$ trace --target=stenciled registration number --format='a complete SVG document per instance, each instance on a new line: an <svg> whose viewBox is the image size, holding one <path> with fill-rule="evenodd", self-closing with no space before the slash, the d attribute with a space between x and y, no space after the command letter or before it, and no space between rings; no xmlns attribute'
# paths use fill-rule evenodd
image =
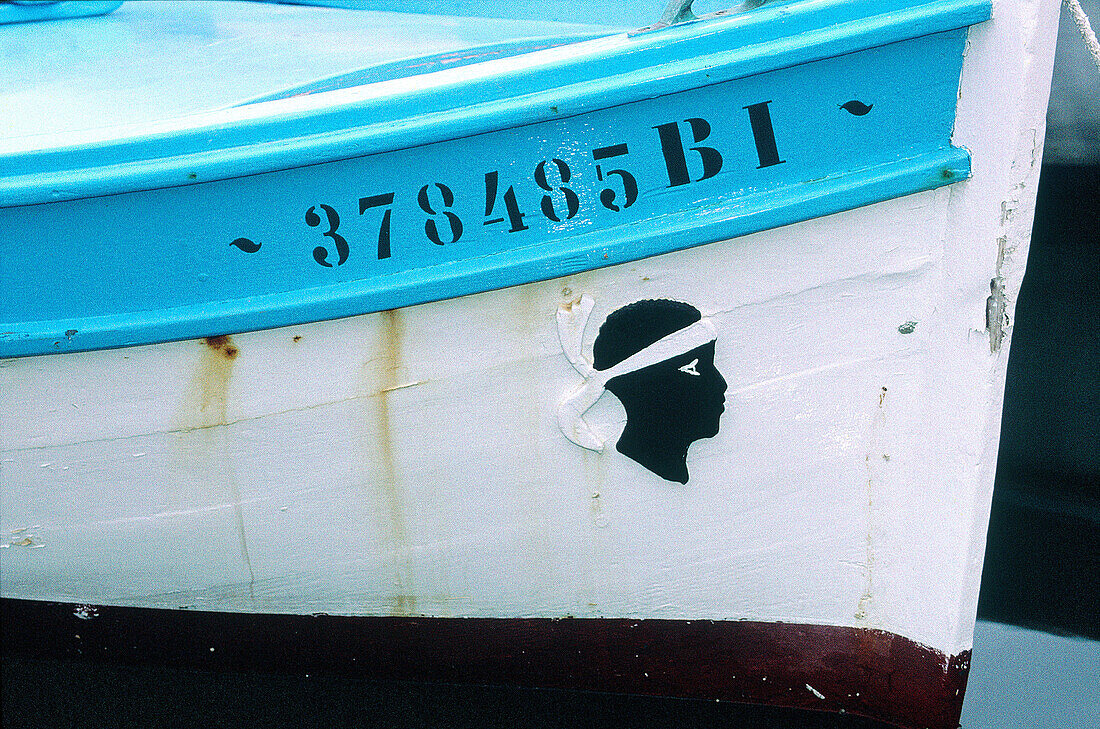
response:
<svg viewBox="0 0 1100 729"><path fill-rule="evenodd" d="M669 187L678 187L714 177L723 169L723 157L718 147L702 145L711 138L711 124L700 116L653 126L658 139ZM585 199L569 184L575 172L562 158L540 160L534 165L530 181L543 193L537 209L546 220L556 223L574 219L586 205L597 205L595 200ZM639 196L639 183L625 159L631 153L626 142L591 149L596 179L607 185L598 191L598 204L609 211L618 212L634 205ZM454 210L457 194L470 194L469 190L455 190L443 182L428 182L419 188L415 201L423 215L422 231L430 242L440 246L458 243L467 225ZM502 181L499 170L484 172L484 226L499 226L512 235L531 229L526 220L531 211L521 210L513 181ZM321 266L332 268L348 262L353 244L340 232L341 214L333 205L318 203L305 210L303 222L329 240L313 248L313 260ZM420 222L392 220L396 193L391 190L358 198L358 215L380 214L376 244L377 260L390 258L394 251L394 229L404 231ZM761 169L783 163L778 151L769 108L770 101L744 106ZM263 244L241 236L232 241L232 245L247 253L257 253ZM689 156L695 156L696 175L693 180L688 163Z"/></svg>

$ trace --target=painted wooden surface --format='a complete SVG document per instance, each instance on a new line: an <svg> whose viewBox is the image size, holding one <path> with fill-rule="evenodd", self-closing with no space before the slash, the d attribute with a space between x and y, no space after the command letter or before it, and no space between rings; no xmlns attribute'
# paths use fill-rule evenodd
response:
<svg viewBox="0 0 1100 729"><path fill-rule="evenodd" d="M1057 3L999 0L992 21L970 29L952 143L971 152L972 180L686 251L458 299L307 325L122 349L1 360L4 597L220 611L500 617L601 617L775 621L884 629L952 657L969 648L991 489L1013 300L1023 274L1052 58ZM593 323L641 298L688 301L716 325L714 365L728 385L719 433L690 446L687 484L670 483L610 448L598 455L565 439L554 418L558 401L580 380L561 349L554 314L585 293L594 299ZM624 425L624 411L609 393L585 417L612 442Z"/></svg>
<svg viewBox="0 0 1100 729"><path fill-rule="evenodd" d="M290 98L185 118L170 136L155 124L104 130L119 139L92 144L83 132L12 138L0 183L0 223L6 230L2 284L8 295L0 306L0 356L53 353L232 333L390 309L584 271L761 230L961 180L970 171L968 154L949 143L966 26L988 17L988 4L980 0L830 3L794 2L633 35L629 34L324 94L292 89ZM174 181L164 170L190 164ZM289 117L290 104L313 107ZM45 232L49 245L28 243ZM247 176L268 167L280 172Z"/></svg>
<svg viewBox="0 0 1100 729"><path fill-rule="evenodd" d="M669 252L966 179L969 156L950 142L965 31L954 31L563 119L324 165L176 188L0 210L7 237L1 353L11 356L118 346L300 323L475 293ZM45 226L54 245L26 245ZM36 294L43 286L55 293L47 298Z"/></svg>

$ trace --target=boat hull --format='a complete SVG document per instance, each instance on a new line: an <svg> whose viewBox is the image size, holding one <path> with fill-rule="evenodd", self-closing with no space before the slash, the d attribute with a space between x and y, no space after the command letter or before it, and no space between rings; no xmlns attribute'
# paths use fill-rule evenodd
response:
<svg viewBox="0 0 1100 729"><path fill-rule="evenodd" d="M947 106L918 150L882 131L858 163L834 176L810 176L837 139L807 133L801 168L786 152L777 102L762 91L731 102L723 79L705 115L743 130L741 152L711 145L731 138L682 101L708 87L595 111L571 108L565 121L531 119L540 147L528 159L516 152L528 126L312 165L116 194L110 186L134 171L121 159L117 177L88 175L84 197L53 202L20 198L1 212L32 233L35 212L66 209L69 230L95 232L43 289L12 274L20 295L3 341L2 566L5 611L27 625L53 621L53 651L72 652L94 635L106 654L138 659L115 633L135 624L243 634L244 654L265 644L267 630L305 630L323 647L350 636L350 661L372 675L700 696L855 712L909 726L955 726L965 680L994 471L1013 302L1023 274L1042 139L1056 3L1004 2L992 22L862 49L880 59L932 40L953 46ZM124 271L109 296L111 260L136 251L156 201L204 216L167 215L204 231L166 267ZM887 72L874 99L828 98L840 125L892 117ZM443 180L419 163L442 149L501 159ZM411 175L408 189L341 187L347 177L373 183L371 168ZM627 149L649 165L628 211ZM570 136L571 130L608 133L598 114L616 114L626 138ZM540 190L526 199L506 172L522 170ZM427 239L419 253L396 247L398 230ZM457 209L458 191L476 189L474 211ZM632 121L630 111L657 105L668 113ZM353 259L349 230L374 257ZM24 247L12 246L27 269L41 265ZM282 665L313 660L293 647ZM583 161L597 178L568 177ZM145 633L151 646L178 628ZM764 73L806 72L816 61ZM172 305L156 308L161 283ZM756 176L789 171L766 185Z"/></svg>

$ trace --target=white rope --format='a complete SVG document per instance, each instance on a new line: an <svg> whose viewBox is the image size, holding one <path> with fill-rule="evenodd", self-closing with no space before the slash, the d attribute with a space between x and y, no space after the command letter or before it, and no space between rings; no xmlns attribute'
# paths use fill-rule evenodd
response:
<svg viewBox="0 0 1100 729"><path fill-rule="evenodd" d="M1069 9L1077 26L1083 37L1090 54L1099 72L1100 70L1100 43L1095 32L1092 28L1087 15L1078 0L1063 0L1065 4Z"/></svg>

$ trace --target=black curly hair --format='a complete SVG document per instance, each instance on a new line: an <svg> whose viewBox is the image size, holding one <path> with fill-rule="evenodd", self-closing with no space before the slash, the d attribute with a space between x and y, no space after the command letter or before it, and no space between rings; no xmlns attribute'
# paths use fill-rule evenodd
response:
<svg viewBox="0 0 1100 729"><path fill-rule="evenodd" d="M666 336L682 329L700 320L702 316L698 309L687 303L665 299L649 299L632 303L611 313L601 326L593 346L593 365L596 370L605 370L621 362Z"/></svg>

